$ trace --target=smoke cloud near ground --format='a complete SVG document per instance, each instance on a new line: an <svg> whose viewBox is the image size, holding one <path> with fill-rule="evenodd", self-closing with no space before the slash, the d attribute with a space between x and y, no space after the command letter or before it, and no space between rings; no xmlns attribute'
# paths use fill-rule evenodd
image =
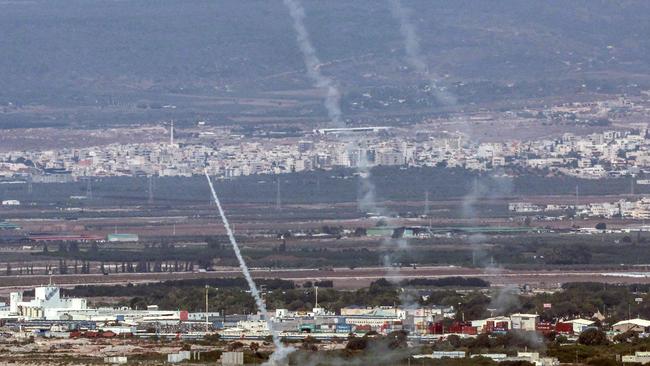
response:
<svg viewBox="0 0 650 366"><path fill-rule="evenodd" d="M322 74L320 68L321 64L308 32L304 23L305 16L305 12L303 7L299 0L282 0L289 11L293 22L293 27L296 33L297 42L303 57L308 76L312 79L316 87L322 89L326 92L325 105L332 127L344 127L340 105L341 93L336 83L330 78Z"/></svg>
<svg viewBox="0 0 650 366"><path fill-rule="evenodd" d="M336 353L322 354L323 353L299 352L293 354L291 358L292 364L303 366L356 366L379 365L401 365L405 359L412 355L412 349L404 348L392 348L386 340L385 342L370 343L367 348L360 354L356 354L355 357L343 357Z"/></svg>
<svg viewBox="0 0 650 366"><path fill-rule="evenodd" d="M508 314L514 310L518 309L521 305L519 298L519 289L513 285L509 285L502 288L498 289L492 297L488 308L494 311L494 315L503 315Z"/></svg>
<svg viewBox="0 0 650 366"><path fill-rule="evenodd" d="M399 22L401 36L404 41L404 45L407 62L416 72L420 74L427 80L432 91L439 102L444 105L452 105L456 103L456 98L443 87L439 86L438 78L429 69L421 51L420 40L417 33L415 25L412 20L412 10L404 6L400 0L388 0L392 16Z"/></svg>

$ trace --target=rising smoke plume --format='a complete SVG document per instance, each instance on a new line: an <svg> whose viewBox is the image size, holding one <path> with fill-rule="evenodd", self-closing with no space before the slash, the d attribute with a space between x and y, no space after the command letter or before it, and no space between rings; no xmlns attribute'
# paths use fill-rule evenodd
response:
<svg viewBox="0 0 650 366"><path fill-rule="evenodd" d="M314 48L304 22L305 12L299 0L283 0L291 16L299 47L303 56L308 75L314 82L317 87L326 90L325 104L332 127L344 127L340 104L341 94L335 81L321 73L320 68L321 63ZM354 151L358 157L356 168L360 181L360 188L358 204L360 210L384 217L386 221L392 221L385 207L377 203L376 194L376 188L371 178L371 165L368 161L365 150L360 142L354 140L349 136L343 136L347 143L348 156L352 156ZM382 243L382 249L391 248L396 246L400 249L406 249L406 241L402 239L397 241L390 237L384 237ZM387 269L390 275L399 275L399 270L392 269L392 259L390 255L386 255L381 259Z"/></svg>
<svg viewBox="0 0 650 366"><path fill-rule="evenodd" d="M266 318L267 325L271 333L276 350L271 356L268 365L282 365L286 363L286 357L293 349L286 347L280 342L279 337L267 315L267 310L264 302L261 297L256 285L253 280L230 226L228 220L222 207L211 180L206 169L204 172L210 188L213 200L216 205L227 233L228 237L237 259L241 270L246 280L252 295L259 310Z"/></svg>
<svg viewBox="0 0 650 366"><path fill-rule="evenodd" d="M325 106L327 110L330 120L330 124L334 127L343 127L344 123L342 122L340 102L341 94L335 81L321 73L320 68L321 62L312 43L304 22L305 16L305 12L299 0L283 0L292 18L298 44L302 54L308 75L314 82L316 86L326 90ZM365 155L365 150L360 148L358 141L349 141L348 146L348 154L350 154L356 149L359 154L357 166L357 172L360 177L360 186L359 209L366 211L370 211L376 214L385 215L386 210L376 203L376 189L374 184L370 178L370 171L371 167Z"/></svg>
<svg viewBox="0 0 650 366"><path fill-rule="evenodd" d="M330 120L334 127L344 127L341 117L340 99L341 95L339 88L332 79L322 74L320 70L321 64L304 23L305 12L299 0L282 0L288 9L293 21L293 27L296 33L297 41L304 60L308 75L313 81L316 87L326 90L325 106Z"/></svg>
<svg viewBox="0 0 650 366"><path fill-rule="evenodd" d="M456 103L455 97L446 91L444 87L440 87L436 75L430 71L424 58L421 51L420 42L415 26L411 19L411 15L412 11L408 8L402 5L401 0L388 0L393 17L399 22L400 28L400 32L404 41L404 45L407 62L414 68L416 72L424 77L428 83L437 100L444 105L451 105Z"/></svg>

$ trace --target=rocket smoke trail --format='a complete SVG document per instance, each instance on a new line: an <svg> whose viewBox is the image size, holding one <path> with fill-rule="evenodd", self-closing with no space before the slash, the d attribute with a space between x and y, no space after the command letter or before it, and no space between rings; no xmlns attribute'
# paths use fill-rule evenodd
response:
<svg viewBox="0 0 650 366"><path fill-rule="evenodd" d="M321 63L311 42L309 34L304 23L305 12L299 0L283 0L291 16L299 47L303 56L308 75L314 82L316 86L327 91L325 103L331 125L335 127L344 127L340 104L341 94L335 81L319 72ZM383 216L387 214L387 210L376 202L376 188L371 178L371 167L366 156L359 155L359 160L356 167L361 184L360 191L361 195L358 200L359 208L365 211L370 211ZM359 141L353 141L351 137L344 137L347 141L349 154L355 150L360 153L366 151L361 149ZM384 244L390 247L393 243L391 238L385 238ZM391 259L387 257L383 261L390 264ZM399 248L404 248L400 241Z"/></svg>
<svg viewBox="0 0 650 366"><path fill-rule="evenodd" d="M262 299L255 283L252 278L230 226L226 216L207 171L206 169L204 173L208 182L211 191L212 197L217 207L229 239L239 263L241 269L247 282L258 309L266 318L267 314L266 307ZM267 319L267 324L272 336L276 351L271 357L270 361L270 365L282 364L285 357L292 349L284 347L280 341L277 333L274 329L271 320Z"/></svg>
<svg viewBox="0 0 650 366"><path fill-rule="evenodd" d="M399 21L401 34L404 39L406 57L409 64L414 68L416 72L424 76L428 81L431 88L439 102L445 105L455 104L455 100L454 96L445 91L444 88L439 87L435 76L429 70L421 51L420 42L415 26L411 20L411 10L403 6L400 0L388 0L393 17Z"/></svg>
<svg viewBox="0 0 650 366"><path fill-rule="evenodd" d="M322 74L320 70L321 63L311 42L309 34L304 24L305 13L304 9L298 0L283 0L293 20L293 26L296 33L297 41L304 60L308 75L313 81L317 87L326 90L325 106L330 120L334 127L344 127L341 117L340 99L341 95L337 85L332 79Z"/></svg>
<svg viewBox="0 0 650 366"><path fill-rule="evenodd" d="M304 23L305 12L299 0L283 0L293 20L293 26L296 33L297 41L306 65L308 76L314 81L316 86L327 90L325 104L331 124L335 127L344 127L341 117L340 99L341 95L335 81L330 78L323 75L320 71L320 66L321 62L316 54L316 51L311 42L309 34ZM370 168L365 157L361 157L359 166L357 168L360 173L362 186L362 196L359 203L362 209L378 211L375 201L375 186L369 178L369 172ZM358 148L358 143L349 142L348 152Z"/></svg>

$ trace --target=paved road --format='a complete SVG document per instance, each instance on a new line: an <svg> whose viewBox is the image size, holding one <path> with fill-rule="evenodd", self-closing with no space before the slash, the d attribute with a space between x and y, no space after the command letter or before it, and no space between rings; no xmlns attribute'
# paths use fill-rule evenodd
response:
<svg viewBox="0 0 650 366"><path fill-rule="evenodd" d="M360 288L379 278L387 278L395 281L408 278L441 278L455 276L476 277L484 279L496 286L530 284L536 286L552 288L566 282L644 283L650 283L650 272L622 270L606 270L602 271L588 270L572 270L568 271L552 270L509 270L468 268L451 266L439 266L435 267L401 268L403 269L370 267L352 269L346 268L336 268L331 270L305 269L270 270L252 269L253 276L257 278L280 278L300 283L317 280L333 280L335 287L349 289ZM144 283L183 279L239 277L241 272L236 268L225 268L215 271L199 273L201 272L120 274L56 275L51 277L52 283L62 287L69 287L85 284L109 285L133 283ZM0 276L0 294L50 283L50 276L37 275L35 276Z"/></svg>

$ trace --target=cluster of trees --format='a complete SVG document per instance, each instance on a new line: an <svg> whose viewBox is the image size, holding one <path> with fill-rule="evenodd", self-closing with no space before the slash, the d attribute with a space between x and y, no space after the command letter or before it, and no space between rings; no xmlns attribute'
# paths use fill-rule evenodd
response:
<svg viewBox="0 0 650 366"><path fill-rule="evenodd" d="M247 281L243 278L210 278L208 279L197 279L173 280L155 283L118 285L105 286L101 285L83 285L77 286L72 289L63 289L62 292L66 295L80 297L100 297L148 295L146 294L161 292L163 293L174 288L190 288L194 287L203 289L207 286L210 288L224 288L247 289ZM289 290L295 287L294 282L278 279L257 279L255 283L259 286L263 286L268 290Z"/></svg>
<svg viewBox="0 0 650 366"><path fill-rule="evenodd" d="M453 247L433 245L447 243L446 238L435 238L414 242L408 250L390 249L309 247L304 245L288 247L284 240L277 247L266 247L244 248L243 253L250 265L260 267L283 268L323 268L331 266L343 266L351 268L366 266L383 265L383 258L388 255L396 266L409 263L428 264L447 264L481 266L487 263L493 258L499 258L499 264L514 266L524 264L535 264L541 266L579 266L587 264L647 263L650 259L650 251L640 251L638 247L646 241L639 233L634 239L619 235L603 235L598 242L572 238L570 242L565 236L550 234L535 235L504 237L495 243L488 239L489 244L477 252L476 247L469 242ZM127 249L100 248L95 244L81 249L77 243L58 242L58 250L51 250L44 244L42 253L35 254L39 260L45 257L87 262L95 262L90 267L91 272L103 261L106 265L106 272L130 273L135 272L170 272L189 271L197 267L210 270L216 262L220 265L238 265L232 249L222 237L207 237L205 247L179 247L167 242L145 244L145 249ZM327 232L336 233L340 227L328 227ZM430 286L448 286L441 283ZM485 285L477 283L478 288Z"/></svg>
<svg viewBox="0 0 650 366"><path fill-rule="evenodd" d="M301 288L296 288L292 281L260 279L255 281L264 292L269 308L287 308L291 310L311 310L315 304L315 286L319 287L318 299L319 305L332 311L339 311L343 307L354 305L367 306L382 306L408 303L421 305L436 304L455 306L462 304L460 310L469 319L483 316L490 301L488 297L477 292L463 295L452 290L431 290L426 297L422 297L420 291L415 289L406 289L383 279L371 283L369 287L353 291L333 290L331 281L306 282ZM204 308L204 296L205 286L209 286L209 295L215 299L210 306L219 311L226 309L231 313L250 313L256 310L244 278L225 278L170 281L141 285L109 286L94 285L90 286L78 286L70 290L63 290L64 295L82 297L131 297L130 301L125 301L123 305L134 307L143 307L150 304L156 304L166 308L180 308L198 312Z"/></svg>
<svg viewBox="0 0 650 366"><path fill-rule="evenodd" d="M91 266L88 261L82 261L80 264L76 259L74 262L71 269L70 267L65 259L59 259L59 264L57 268L59 274L68 274L72 273L77 274L89 274ZM52 265L46 265L45 269L45 273L51 274L55 272L53 268ZM103 263L102 268L103 270Z"/></svg>
<svg viewBox="0 0 650 366"><path fill-rule="evenodd" d="M27 265L22 264L18 266L18 269L13 267L11 262L7 262L6 265L5 269L4 274L8 276L15 275L19 275L28 274L33 275L34 273L34 265L31 264Z"/></svg>
<svg viewBox="0 0 650 366"><path fill-rule="evenodd" d="M490 286L490 283L484 280L479 278L463 277L444 277L446 278L433 279L425 278L409 279L401 281L399 285L406 286L419 286L442 287L479 287L484 288Z"/></svg>
<svg viewBox="0 0 650 366"><path fill-rule="evenodd" d="M324 280L320 281L313 281L315 282L309 281L303 283L302 287L305 288L317 287L322 288L333 288L333 281L331 280Z"/></svg>
<svg viewBox="0 0 650 366"><path fill-rule="evenodd" d="M242 278L225 278L223 279L200 279L169 281L138 285L129 284L122 286L79 286L69 290L62 290L63 294L67 296L86 297L90 298L97 297L130 297L130 299L121 302L120 306L126 306L136 309L144 309L147 305L156 304L165 309L182 309L192 311L205 311L205 290L208 285L208 291L210 311L216 311L229 313L246 314L256 311L255 302L247 290L247 282ZM258 288L263 288L267 291L275 292L290 291L294 288L293 282L276 279L262 279L256 281Z"/></svg>
<svg viewBox="0 0 650 366"><path fill-rule="evenodd" d="M99 248L95 242L86 250L79 250L77 243L67 243L63 242L59 244L59 250L55 252L50 252L45 244L42 255L53 256L75 259L93 261L118 262L153 262L157 261L164 262L188 262L190 261L208 266L211 264L213 258L218 258L222 260L232 259L234 264L235 257L234 252L229 248L225 248L220 240L213 238L207 238L208 247L178 248L164 241L158 244L145 244L144 250L134 250L103 248Z"/></svg>
<svg viewBox="0 0 650 366"><path fill-rule="evenodd" d="M380 335L375 332L366 334L362 337L357 337L353 336L349 337L345 348L348 350L363 350L370 349L377 350L381 349L388 350L394 350L400 348L407 348L407 339L408 333L404 331L394 331L384 336Z"/></svg>
<svg viewBox="0 0 650 366"><path fill-rule="evenodd" d="M540 255L544 258L544 262L548 264L561 265L589 264L592 258L592 254L589 247L583 245L569 245L565 246L558 246L550 248L542 249Z"/></svg>
<svg viewBox="0 0 650 366"><path fill-rule="evenodd" d="M546 348L545 342L549 340L537 334L531 334L530 332L516 331L510 331L509 333L492 336L485 334L481 334L474 338L462 338L457 335L450 335L445 339L434 344L433 349L440 351L447 351L459 349L465 349L473 353L483 352L498 349L502 351L512 351L518 349L542 350Z"/></svg>

